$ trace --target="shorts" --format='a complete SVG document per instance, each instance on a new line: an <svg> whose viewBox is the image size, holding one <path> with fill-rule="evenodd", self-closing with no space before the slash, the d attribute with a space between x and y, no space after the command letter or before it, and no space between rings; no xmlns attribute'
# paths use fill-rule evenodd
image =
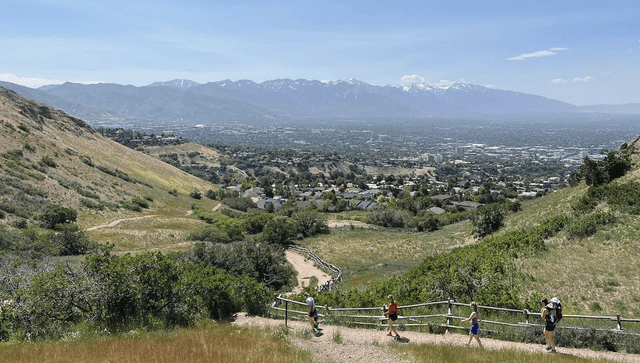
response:
<svg viewBox="0 0 640 363"><path fill-rule="evenodd" d="M309 315L307 316L311 317L315 317L317 320L318 314L317 308L316 308L307 314Z"/></svg>
<svg viewBox="0 0 640 363"><path fill-rule="evenodd" d="M479 325L480 324L476 323L472 325L471 325L470 329L470 333L474 335L477 335L478 333L478 329Z"/></svg>
<svg viewBox="0 0 640 363"><path fill-rule="evenodd" d="M388 316L391 321L395 321L399 318L398 317L397 313L392 313L388 315Z"/></svg>
<svg viewBox="0 0 640 363"><path fill-rule="evenodd" d="M553 332L555 328L555 325L549 324L545 324L545 331L548 331Z"/></svg>

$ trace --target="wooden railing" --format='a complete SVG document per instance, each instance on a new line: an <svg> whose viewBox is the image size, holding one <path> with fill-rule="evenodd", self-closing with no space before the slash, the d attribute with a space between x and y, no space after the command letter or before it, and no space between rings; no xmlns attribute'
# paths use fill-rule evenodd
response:
<svg viewBox="0 0 640 363"><path fill-rule="evenodd" d="M312 251L306 248L294 245L290 245L286 247L286 248L300 253L307 256L307 258L313 259L318 267L327 270L331 272L332 278L323 284L317 286L315 290L319 293L326 291L332 291L338 283L342 281L343 277L341 270L335 266L322 260L319 256Z"/></svg>
<svg viewBox="0 0 640 363"><path fill-rule="evenodd" d="M469 307L469 305L452 301L437 301L403 306L399 306L400 312L406 314L398 317L398 324L407 327L439 326L447 331L454 329L467 329L469 328L453 324L454 320L459 320L466 317L453 315L453 307ZM338 324L347 324L382 328L386 326L386 318L381 315L381 307L340 308L324 306L317 306L320 318L328 319ZM640 319L633 319L623 318L619 315L613 316L594 316L565 314L562 321L556 329L593 329L603 331L612 331L635 336L640 336L640 334L633 332L624 332L622 323L640 323ZM540 312L532 312L526 309L510 309L479 305L478 309L486 315L493 313L503 313L514 316L509 322L483 319L484 324L499 326L506 326L522 328L533 327L543 327L544 325L530 322L530 318L540 321ZM284 312L286 325L290 315L306 315L306 309L302 310L295 309L296 305L306 307L306 303L291 300L278 295L270 308L275 312ZM573 326L569 325L573 319L596 320L602 320L614 322L616 326L609 329ZM410 315L406 313L426 307L442 307L443 313ZM425 322L427 320L441 320L441 324ZM520 319L524 321L512 322Z"/></svg>

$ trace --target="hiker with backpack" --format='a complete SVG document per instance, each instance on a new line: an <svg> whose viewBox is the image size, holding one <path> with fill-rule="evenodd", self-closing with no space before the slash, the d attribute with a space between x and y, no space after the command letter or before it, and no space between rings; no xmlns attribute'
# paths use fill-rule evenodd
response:
<svg viewBox="0 0 640 363"><path fill-rule="evenodd" d="M541 300L542 309L541 314L541 319L545 320L544 331L545 337L547 342L547 346L546 348L549 353L556 353L556 348L553 336L556 325L562 317L562 306L560 301L557 297L553 297L550 303L546 298Z"/></svg>
<svg viewBox="0 0 640 363"><path fill-rule="evenodd" d="M477 305L475 302L471 302L470 307L472 311L470 316L466 319L461 319L461 323L462 322L470 321L469 339L468 343L465 343L465 346L469 346L471 343L474 336L477 342L480 348L484 348L478 336L478 331L479 323L482 324L482 320L479 315L477 309Z"/></svg>

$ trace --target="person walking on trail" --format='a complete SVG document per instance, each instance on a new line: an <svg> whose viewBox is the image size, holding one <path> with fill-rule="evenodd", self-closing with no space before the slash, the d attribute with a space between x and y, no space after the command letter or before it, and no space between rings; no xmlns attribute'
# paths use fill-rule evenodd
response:
<svg viewBox="0 0 640 363"><path fill-rule="evenodd" d="M547 299L545 298L541 300L542 309L541 312L541 317L545 322L544 329L544 333L547 343L547 352L552 353L556 353L556 348L553 336L554 336L555 324L556 324L555 313L555 308L553 303L549 303Z"/></svg>
<svg viewBox="0 0 640 363"><path fill-rule="evenodd" d="M308 311L308 319L312 327L313 332L315 333L317 332L319 328L317 323L318 315L314 299L307 293L303 293L306 298L306 302Z"/></svg>
<svg viewBox="0 0 640 363"><path fill-rule="evenodd" d="M471 343L473 338L475 338L480 348L484 348L478 336L478 331L479 323L482 324L482 320L479 315L477 309L477 305L474 301L470 303L471 313L468 319L461 319L461 322L471 321L470 322L469 341L464 345L469 346Z"/></svg>
<svg viewBox="0 0 640 363"><path fill-rule="evenodd" d="M383 314L388 317L388 336L393 336L392 332L395 333L395 339L399 339L400 337L393 323L398 319L398 306L392 295L388 295L389 302L389 306Z"/></svg>

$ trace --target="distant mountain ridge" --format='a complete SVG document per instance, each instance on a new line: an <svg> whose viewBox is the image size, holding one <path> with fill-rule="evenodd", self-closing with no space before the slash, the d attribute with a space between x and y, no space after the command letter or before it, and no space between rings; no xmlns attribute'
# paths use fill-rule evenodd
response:
<svg viewBox="0 0 640 363"><path fill-rule="evenodd" d="M518 92L501 90L459 82L440 85L417 83L394 86L375 86L351 78L346 80L332 81L278 79L258 83L248 80L231 81L226 80L201 84L185 79L157 82L141 87L106 83L89 85L70 83L33 89L2 82L0 86L14 90L22 95L51 105L92 123L119 120L178 121L189 124L206 123L345 118L376 118L450 116L479 116L582 112L634 112L635 108L580 107L544 97Z"/></svg>

